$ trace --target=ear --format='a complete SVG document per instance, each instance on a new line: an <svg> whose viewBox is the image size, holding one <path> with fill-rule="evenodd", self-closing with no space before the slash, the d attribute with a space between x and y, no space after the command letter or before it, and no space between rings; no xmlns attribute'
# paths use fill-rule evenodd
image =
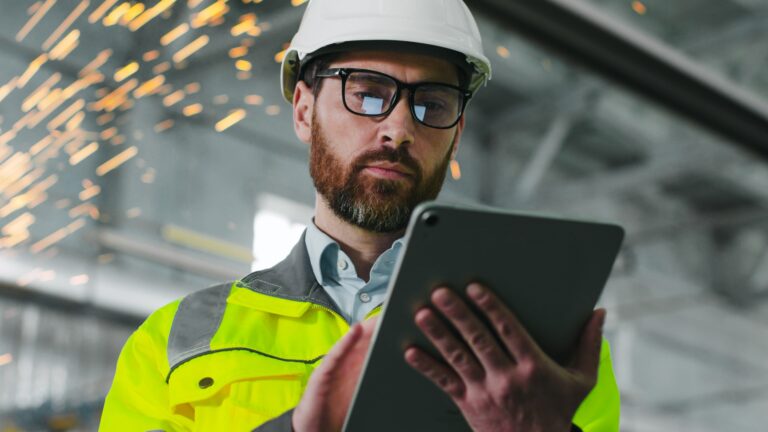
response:
<svg viewBox="0 0 768 432"><path fill-rule="evenodd" d="M300 140L306 144L311 144L312 122L315 99L311 87L310 89L304 81L299 81L296 86L294 93L293 104L293 111L294 129L297 136Z"/></svg>
<svg viewBox="0 0 768 432"><path fill-rule="evenodd" d="M452 145L451 158L453 161L456 157L458 151L460 139L465 126L465 116L463 113L457 125L457 127L454 139Z"/></svg>

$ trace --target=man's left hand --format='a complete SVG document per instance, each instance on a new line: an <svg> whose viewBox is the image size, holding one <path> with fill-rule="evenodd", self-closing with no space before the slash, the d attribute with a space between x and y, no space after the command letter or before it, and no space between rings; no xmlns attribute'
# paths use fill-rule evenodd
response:
<svg viewBox="0 0 768 432"><path fill-rule="evenodd" d="M596 383L605 314L603 309L596 310L586 325L573 358L566 366L559 365L541 350L509 309L488 289L478 284L471 284L467 290L468 297L487 318L492 329L488 328L458 295L446 288L439 288L433 292L431 299L435 307L457 331L461 338L457 338L437 313L430 308L420 309L415 316L415 322L444 358L439 361L417 347L409 347L405 352L406 361L450 396L474 431L537 432L569 432L574 413Z"/></svg>

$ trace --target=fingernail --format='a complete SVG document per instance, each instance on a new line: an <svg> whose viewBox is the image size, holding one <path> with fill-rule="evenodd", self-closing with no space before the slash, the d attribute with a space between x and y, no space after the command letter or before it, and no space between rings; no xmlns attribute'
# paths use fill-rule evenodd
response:
<svg viewBox="0 0 768 432"><path fill-rule="evenodd" d="M484 289L478 284L470 284L467 288L467 294L472 297L474 298L478 298L484 293Z"/></svg>

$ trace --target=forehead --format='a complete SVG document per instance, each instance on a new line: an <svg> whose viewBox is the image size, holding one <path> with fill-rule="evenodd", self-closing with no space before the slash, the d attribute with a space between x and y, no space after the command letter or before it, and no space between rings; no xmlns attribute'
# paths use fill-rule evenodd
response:
<svg viewBox="0 0 768 432"><path fill-rule="evenodd" d="M345 67L375 70L391 75L405 82L411 82L432 81L458 84L458 69L456 65L444 59L438 57L420 54L389 51L357 51L338 54L331 63L331 67Z"/></svg>

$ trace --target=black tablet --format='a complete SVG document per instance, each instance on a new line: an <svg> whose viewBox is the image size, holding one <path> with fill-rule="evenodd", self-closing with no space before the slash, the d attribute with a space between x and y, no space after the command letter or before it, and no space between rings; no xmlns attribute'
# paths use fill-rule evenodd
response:
<svg viewBox="0 0 768 432"><path fill-rule="evenodd" d="M438 286L448 286L464 296L465 287L472 281L483 282L506 303L544 351L557 361L562 361L570 355L605 286L624 236L623 228L615 225L429 203L424 203L415 209L406 233L404 250L397 263L390 283L388 296L344 428L348 432L434 431L449 432L470 430L450 398L408 365L403 358L404 348L415 344L431 352L436 352L414 323L414 313L428 303L431 292Z"/></svg>

